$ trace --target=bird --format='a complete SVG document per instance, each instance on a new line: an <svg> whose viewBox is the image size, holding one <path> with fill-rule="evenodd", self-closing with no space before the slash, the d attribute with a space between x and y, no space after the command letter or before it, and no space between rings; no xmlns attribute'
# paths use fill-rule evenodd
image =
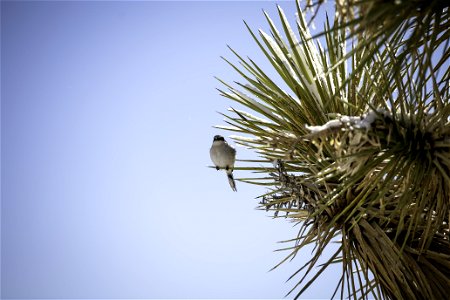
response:
<svg viewBox="0 0 450 300"><path fill-rule="evenodd" d="M215 166L217 170L225 169L228 179L230 185L233 191L237 192L236 186L233 175L233 171L235 160L236 154L236 150L230 145L225 141L224 137L215 134L212 145L210 149L210 155L211 159Z"/></svg>

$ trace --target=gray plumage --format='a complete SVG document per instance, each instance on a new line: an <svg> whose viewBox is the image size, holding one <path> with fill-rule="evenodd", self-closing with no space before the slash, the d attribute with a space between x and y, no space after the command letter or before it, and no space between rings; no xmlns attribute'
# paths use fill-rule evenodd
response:
<svg viewBox="0 0 450 300"><path fill-rule="evenodd" d="M233 170L235 161L236 151L233 147L228 144L222 136L216 135L214 138L213 143L210 149L210 156L212 161L216 167L217 170L223 169L226 170L227 175L229 183L233 191L237 191L235 182L233 176Z"/></svg>

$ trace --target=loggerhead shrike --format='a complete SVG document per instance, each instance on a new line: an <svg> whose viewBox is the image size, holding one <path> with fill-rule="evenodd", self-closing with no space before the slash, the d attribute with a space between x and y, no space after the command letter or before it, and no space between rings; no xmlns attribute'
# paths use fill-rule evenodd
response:
<svg viewBox="0 0 450 300"><path fill-rule="evenodd" d="M229 183L233 191L237 191L235 182L232 174L235 162L236 150L225 141L224 137L217 134L214 138L213 143L210 149L210 155L211 159L215 165L217 170L221 169L225 169L226 171Z"/></svg>

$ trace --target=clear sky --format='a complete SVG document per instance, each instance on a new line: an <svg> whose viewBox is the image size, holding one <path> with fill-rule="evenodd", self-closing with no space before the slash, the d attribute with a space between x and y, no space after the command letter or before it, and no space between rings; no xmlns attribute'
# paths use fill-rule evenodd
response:
<svg viewBox="0 0 450 300"><path fill-rule="evenodd" d="M253 28L268 29L262 9L277 17L274 2L43 2L1 1L1 286L2 298L282 298L294 284L285 280L310 257L306 251L293 261L272 272L267 271L288 253L273 253L281 245L276 242L296 236L297 228L283 219L273 220L267 212L255 210L257 198L265 189L237 182L237 194L230 189L225 174L210 168L209 148L215 134L229 135L211 127L224 122L216 111L224 112L232 103L219 95L215 88L222 87L212 76L231 81L241 79L219 56L223 55L236 61L225 45L230 45L243 55L248 55L270 70L244 26L243 19ZM331 296L337 275L328 274L304 296L311 298L327 298ZM294 1L279 2L293 23L295 8ZM238 147L238 159L253 158L255 154ZM248 177L246 173L237 171L234 177Z"/></svg>

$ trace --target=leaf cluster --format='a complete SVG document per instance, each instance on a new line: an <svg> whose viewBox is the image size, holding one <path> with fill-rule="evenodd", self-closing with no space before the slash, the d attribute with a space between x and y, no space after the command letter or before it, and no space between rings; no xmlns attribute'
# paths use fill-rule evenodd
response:
<svg viewBox="0 0 450 300"><path fill-rule="evenodd" d="M260 196L260 208L272 211L276 217L285 216L300 225L299 235L290 241L289 254L283 262L292 259L308 244L314 245L313 256L291 278L300 277L292 290L298 298L330 264L342 263L342 274L333 296L358 298L427 299L445 299L450 289L450 244L449 240L450 194L450 94L448 61L449 47L448 14L448 8L437 0L422 6L406 17L400 9L395 14L406 20L383 20L382 15L399 1L356 1L334 19L332 25L327 19L322 36L326 46L310 34L303 12L298 2L295 33L280 6L278 12L282 30L278 30L271 18L265 13L271 32L255 32L246 24L250 34L288 89L284 90L251 59L242 57L230 47L239 64L223 58L241 77L243 81L230 84L220 80L224 86L220 93L246 109L233 108L224 115L227 125L217 127L237 133L233 137L237 143L252 149L260 156L259 160L244 160L249 166L240 168L253 171L256 176L240 180L266 186L269 192ZM319 265L319 259L330 244L338 240L339 247L324 264ZM428 14L431 21L417 19Z"/></svg>

